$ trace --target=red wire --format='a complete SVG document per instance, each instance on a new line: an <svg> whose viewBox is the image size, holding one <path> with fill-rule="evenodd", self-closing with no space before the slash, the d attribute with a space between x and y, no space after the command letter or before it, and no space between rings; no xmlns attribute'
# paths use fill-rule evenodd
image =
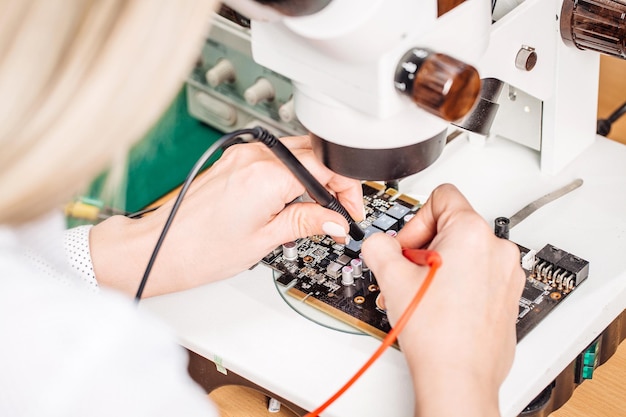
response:
<svg viewBox="0 0 626 417"><path fill-rule="evenodd" d="M423 283L406 309L395 325L383 340L379 347L368 360L354 375L351 379L323 404L312 412L308 413L305 417L316 417L348 390L373 363L381 356L384 351L396 341L398 335L403 329L422 299L429 287L437 271L441 264L441 257L437 252L428 250L414 249L403 249L402 252L405 257L411 261L419 265L428 265L430 269Z"/></svg>

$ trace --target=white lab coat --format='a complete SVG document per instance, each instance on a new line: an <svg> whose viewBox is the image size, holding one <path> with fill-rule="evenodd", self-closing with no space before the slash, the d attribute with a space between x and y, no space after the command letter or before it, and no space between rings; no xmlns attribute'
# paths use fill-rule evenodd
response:
<svg viewBox="0 0 626 417"><path fill-rule="evenodd" d="M105 290L94 294L69 267L63 249L63 217L59 214L54 214L27 225L19 227L0 226L0 415L5 417L22 416L107 416L217 416L217 412L201 389L188 376L186 371L187 357L183 349L177 345L174 335L161 322L138 310L130 298Z"/></svg>

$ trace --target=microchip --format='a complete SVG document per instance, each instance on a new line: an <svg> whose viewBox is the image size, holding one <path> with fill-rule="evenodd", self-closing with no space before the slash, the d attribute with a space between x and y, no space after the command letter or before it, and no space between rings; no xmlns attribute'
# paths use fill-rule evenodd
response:
<svg viewBox="0 0 626 417"><path fill-rule="evenodd" d="M399 228L398 224L398 220L390 216L384 214L374 221L372 225L384 231L393 230L397 231Z"/></svg>
<svg viewBox="0 0 626 417"><path fill-rule="evenodd" d="M345 245L344 249L344 253L353 259L358 258L360 253L363 240L364 240L373 234L382 232L382 230L377 228L372 225L365 228L364 233L364 239L360 241L351 240Z"/></svg>
<svg viewBox="0 0 626 417"><path fill-rule="evenodd" d="M540 297L543 293L543 289L539 289L527 281L523 290L522 297L522 299L526 299L530 301L533 300L537 299L537 297Z"/></svg>
<svg viewBox="0 0 626 417"><path fill-rule="evenodd" d="M345 254L342 254L336 261L341 264L343 265L347 265L352 259L351 257Z"/></svg>
<svg viewBox="0 0 626 417"><path fill-rule="evenodd" d="M361 250L362 242L362 241L351 240L345 245L344 252L344 253L353 258L357 258Z"/></svg>
<svg viewBox="0 0 626 417"><path fill-rule="evenodd" d="M329 253L325 259L328 259L330 261L335 261L338 257L340 255L336 254L338 253L332 252L330 254Z"/></svg>
<svg viewBox="0 0 626 417"><path fill-rule="evenodd" d="M364 231L364 240L375 233L383 232L381 231L383 230L376 228L378 227L371 226L367 227Z"/></svg>
<svg viewBox="0 0 626 417"><path fill-rule="evenodd" d="M284 272L281 276L276 279L277 280L275 281L284 286L287 286L296 279L296 277L290 273Z"/></svg>
<svg viewBox="0 0 626 417"><path fill-rule="evenodd" d="M410 209L398 203L396 203L386 211L387 215L399 220L403 218L404 216L410 212Z"/></svg>

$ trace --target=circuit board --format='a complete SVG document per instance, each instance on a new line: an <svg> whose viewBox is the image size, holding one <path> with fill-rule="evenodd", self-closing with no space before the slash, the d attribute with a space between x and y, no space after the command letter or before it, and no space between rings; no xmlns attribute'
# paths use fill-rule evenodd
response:
<svg viewBox="0 0 626 417"><path fill-rule="evenodd" d="M347 245L337 244L330 236L317 235L282 245L263 258L262 262L278 272L275 276L277 284L286 288L286 294L370 335L382 339L391 329L386 313L378 302L379 290L376 279L360 256L361 241L350 241ZM519 312L516 325L518 342L588 277L589 262L549 244L537 252L518 245L520 249L520 263L526 274L526 284L519 302ZM374 182L363 182L365 218L359 225L364 229L366 238L374 233L396 234L415 214L421 206L418 200Z"/></svg>

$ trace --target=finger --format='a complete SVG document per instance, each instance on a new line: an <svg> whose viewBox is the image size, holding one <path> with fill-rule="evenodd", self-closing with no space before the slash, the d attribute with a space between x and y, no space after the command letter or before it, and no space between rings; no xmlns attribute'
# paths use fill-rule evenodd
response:
<svg viewBox="0 0 626 417"><path fill-rule="evenodd" d="M362 253L365 258L366 262L370 269L382 272L391 264L389 257L395 257L399 254L401 257L401 247L398 241L390 236L382 233L377 233L372 235L362 243Z"/></svg>
<svg viewBox="0 0 626 417"><path fill-rule="evenodd" d="M220 170L229 169L240 169L250 172L254 166L264 166L268 170L266 173L258 172L259 176L253 178L273 178L284 183L283 187L273 184L282 190L282 198L286 203L302 193L300 184L286 166L273 155L264 145L257 143L252 144L240 145L230 148L225 152L220 161L213 166L214 175L220 175ZM359 181L336 174L322 164L314 155L310 149L310 143L307 135L282 139L300 161L318 181L332 192L355 220L359 221L363 220L363 207L362 188ZM262 160L268 163L263 165Z"/></svg>
<svg viewBox="0 0 626 417"><path fill-rule="evenodd" d="M293 152L304 149L305 150L311 150L311 143L310 138L307 134L302 136L293 136L280 138L280 141L289 149Z"/></svg>
<svg viewBox="0 0 626 417"><path fill-rule="evenodd" d="M244 166L253 161L266 158L271 159L276 158L271 150L265 144L256 142L250 143L243 143L231 146L226 149L220 159L214 164L214 168L219 167L227 162L234 162L239 166ZM307 136L295 136L282 138L279 140L293 153L305 151L311 152L310 138Z"/></svg>
<svg viewBox="0 0 626 417"><path fill-rule="evenodd" d="M348 231L348 225L346 220L340 214L325 208L315 203L294 203L286 207L271 220L266 226L265 234L273 239L278 239L278 242L282 243L314 235L322 235L327 234L331 229L331 236L340 240L346 236ZM325 227L323 223L332 223L336 226ZM337 233L332 233L332 231L337 231Z"/></svg>
<svg viewBox="0 0 626 417"><path fill-rule="evenodd" d="M362 188L361 183L357 180L352 180L342 177L349 181L344 184L340 184L339 181L334 181L329 184L330 188L334 191L339 201L344 207L355 221L359 222L364 220L364 208Z"/></svg>
<svg viewBox="0 0 626 417"><path fill-rule="evenodd" d="M320 162L312 152L297 152L296 156L300 161L319 182L332 192L346 209L353 219L357 221L362 221L364 216L362 187L360 181L340 175L332 171Z"/></svg>
<svg viewBox="0 0 626 417"><path fill-rule="evenodd" d="M422 283L426 272L425 268L417 266L406 259L402 254L399 242L395 239L383 233L378 233L370 237L363 243L362 252L366 263L374 274L385 298L385 302L391 320L396 320L409 303L417 288Z"/></svg>
<svg viewBox="0 0 626 417"><path fill-rule="evenodd" d="M436 188L422 208L418 211L413 219L405 225L403 229L398 234L397 238L403 247L414 248L421 248L427 245L439 231L448 226L454 221L455 216L464 211L474 212L472 207L462 194L452 184L445 184Z"/></svg>

